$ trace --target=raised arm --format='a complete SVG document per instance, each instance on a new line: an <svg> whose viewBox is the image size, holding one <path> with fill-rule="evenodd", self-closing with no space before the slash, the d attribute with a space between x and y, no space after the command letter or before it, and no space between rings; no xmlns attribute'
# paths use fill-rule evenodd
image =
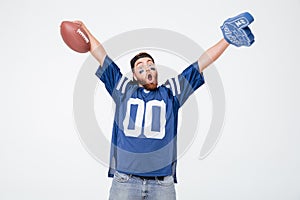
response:
<svg viewBox="0 0 300 200"><path fill-rule="evenodd" d="M217 59L219 58L229 45L230 44L231 44L238 47L245 46L251 46L254 42L254 36L251 31L249 27L248 27L254 20L253 16L249 13L248 12L244 12L234 17L228 19L224 21L224 23L221 27L222 32L224 37L225 38L221 40L216 44L203 53L198 60L198 63L200 68L200 72L201 72L212 63Z"/></svg>
<svg viewBox="0 0 300 200"><path fill-rule="evenodd" d="M90 52L95 59L99 62L100 66L102 66L105 58L107 54L104 48L100 42L95 38L87 28L83 22L79 21L73 21L78 24L85 30L88 35L90 42Z"/></svg>
<svg viewBox="0 0 300 200"><path fill-rule="evenodd" d="M229 45L229 44L225 39L221 39L219 42L207 50L202 54L198 60L198 64L201 72L216 60L217 60L226 49Z"/></svg>

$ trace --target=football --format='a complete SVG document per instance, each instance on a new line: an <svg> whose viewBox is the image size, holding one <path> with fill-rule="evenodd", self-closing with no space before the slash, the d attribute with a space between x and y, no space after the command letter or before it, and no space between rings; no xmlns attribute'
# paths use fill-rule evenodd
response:
<svg viewBox="0 0 300 200"><path fill-rule="evenodd" d="M90 49L90 41L86 32L81 28L79 24L69 21L63 21L60 26L60 32L64 42L66 43L68 47L77 52L81 53L85 53L89 51Z"/></svg>

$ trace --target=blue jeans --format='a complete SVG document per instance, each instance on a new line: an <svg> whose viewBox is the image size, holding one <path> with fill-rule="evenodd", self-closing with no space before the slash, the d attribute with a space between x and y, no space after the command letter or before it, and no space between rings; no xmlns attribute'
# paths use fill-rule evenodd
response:
<svg viewBox="0 0 300 200"><path fill-rule="evenodd" d="M109 200L144 200L142 199L151 200L176 200L176 195L175 191L174 180L172 176L167 176L162 180L150 180L142 179L138 177L125 174L118 172L116 172L113 179L112 184L110 191Z"/></svg>

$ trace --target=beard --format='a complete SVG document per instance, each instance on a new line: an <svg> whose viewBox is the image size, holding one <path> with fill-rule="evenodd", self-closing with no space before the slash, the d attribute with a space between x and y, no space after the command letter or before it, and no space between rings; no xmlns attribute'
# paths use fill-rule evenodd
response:
<svg viewBox="0 0 300 200"><path fill-rule="evenodd" d="M152 91L157 89L157 85L159 84L155 83L147 83L149 84L144 84L143 87L148 90Z"/></svg>
<svg viewBox="0 0 300 200"><path fill-rule="evenodd" d="M147 76L143 78L138 79L135 77L133 77L133 79L137 84L138 82L139 86L143 86L146 90L153 91L157 89L158 84L157 79L157 75L155 74L147 74ZM151 77L148 76L150 75Z"/></svg>

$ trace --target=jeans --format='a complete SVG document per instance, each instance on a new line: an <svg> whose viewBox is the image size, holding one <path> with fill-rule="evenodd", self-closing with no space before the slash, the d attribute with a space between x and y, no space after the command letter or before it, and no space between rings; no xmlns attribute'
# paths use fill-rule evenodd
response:
<svg viewBox="0 0 300 200"><path fill-rule="evenodd" d="M172 176L167 176L162 180L152 180L142 179L138 177L125 174L118 172L116 172L113 179L111 188L110 193L109 200L167 200L176 200L176 195L174 183L174 180Z"/></svg>

